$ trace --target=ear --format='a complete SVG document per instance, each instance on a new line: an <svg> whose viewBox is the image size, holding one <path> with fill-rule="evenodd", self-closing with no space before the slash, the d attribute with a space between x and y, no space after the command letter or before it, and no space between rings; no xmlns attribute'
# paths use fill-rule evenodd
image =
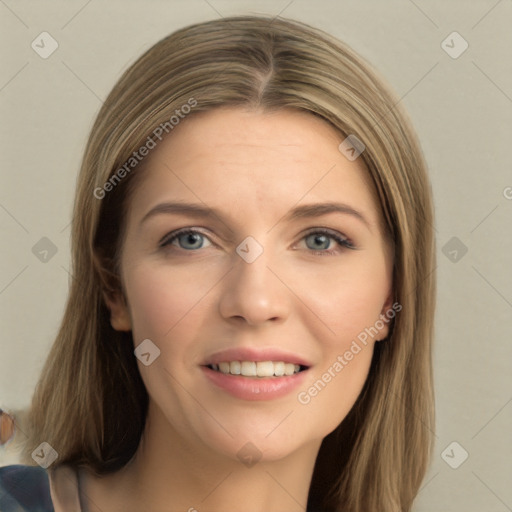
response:
<svg viewBox="0 0 512 512"><path fill-rule="evenodd" d="M121 280L117 273L112 270L114 267L113 261L101 256L96 252L94 255L94 263L100 279L102 290L102 297L110 313L110 322L113 329L119 331L131 331L132 328L128 305L122 290Z"/></svg>
<svg viewBox="0 0 512 512"><path fill-rule="evenodd" d="M394 292L390 291L384 303L380 314L380 318L383 324L382 329L379 329L379 339L375 341L382 341L386 339L389 335L390 329L393 319L396 315L397 311L393 307L393 293Z"/></svg>
<svg viewBox="0 0 512 512"><path fill-rule="evenodd" d="M117 292L109 294L104 292L103 294L104 300L110 312L110 322L113 329L117 331L124 331L126 332L131 331L132 327L131 323L131 319L126 301L123 294L121 292Z"/></svg>
<svg viewBox="0 0 512 512"><path fill-rule="evenodd" d="M393 292L394 291L390 290L381 310L381 314L384 314L391 309L392 309L393 299Z"/></svg>

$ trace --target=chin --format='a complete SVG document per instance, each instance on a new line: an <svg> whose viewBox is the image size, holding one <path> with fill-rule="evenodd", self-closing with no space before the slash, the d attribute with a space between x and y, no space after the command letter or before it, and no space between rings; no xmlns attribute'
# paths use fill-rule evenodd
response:
<svg viewBox="0 0 512 512"><path fill-rule="evenodd" d="M244 463L249 467L257 462L272 462L284 459L314 442L317 447L323 436L310 436L298 425L290 424L284 425L289 419L283 420L286 415L274 416L271 421L261 422L261 418L258 423L248 421L236 422L224 422L225 427L229 434L219 430L204 432L200 434L204 443L221 456Z"/></svg>

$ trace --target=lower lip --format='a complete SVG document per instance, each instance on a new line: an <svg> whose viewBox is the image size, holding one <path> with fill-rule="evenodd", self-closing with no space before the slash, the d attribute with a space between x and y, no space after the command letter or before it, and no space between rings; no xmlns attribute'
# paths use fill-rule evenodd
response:
<svg viewBox="0 0 512 512"><path fill-rule="evenodd" d="M305 377L307 370L302 371L289 376L264 378L239 376L228 374L224 374L206 367L201 367L204 373L210 381L218 387L235 397L243 400L258 401L277 399L290 393L302 383Z"/></svg>

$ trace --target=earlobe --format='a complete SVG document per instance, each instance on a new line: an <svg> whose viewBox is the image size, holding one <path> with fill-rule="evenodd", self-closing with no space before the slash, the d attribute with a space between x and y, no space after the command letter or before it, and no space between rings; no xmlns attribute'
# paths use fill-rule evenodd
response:
<svg viewBox="0 0 512 512"><path fill-rule="evenodd" d="M110 322L113 329L117 331L122 331L127 332L132 330L131 320L125 298L119 291L111 295L104 293L104 300L110 312Z"/></svg>

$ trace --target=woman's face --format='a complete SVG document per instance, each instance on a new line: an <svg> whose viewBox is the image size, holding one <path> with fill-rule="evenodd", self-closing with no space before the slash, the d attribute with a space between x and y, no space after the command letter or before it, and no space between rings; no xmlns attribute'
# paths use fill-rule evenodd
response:
<svg viewBox="0 0 512 512"><path fill-rule="evenodd" d="M337 148L343 139L329 124L311 115L292 110L269 113L222 108L189 117L151 151L145 171L130 200L121 260L122 278L128 307L119 298L110 303L114 328L132 331L135 348L140 344L138 365L151 402L149 423L193 446L207 447L217 454L233 458L248 454L272 461L309 446L315 446L345 418L360 392L368 374L374 343L387 335L386 313L391 306L392 253L380 229L380 212L361 157L352 162Z"/></svg>

